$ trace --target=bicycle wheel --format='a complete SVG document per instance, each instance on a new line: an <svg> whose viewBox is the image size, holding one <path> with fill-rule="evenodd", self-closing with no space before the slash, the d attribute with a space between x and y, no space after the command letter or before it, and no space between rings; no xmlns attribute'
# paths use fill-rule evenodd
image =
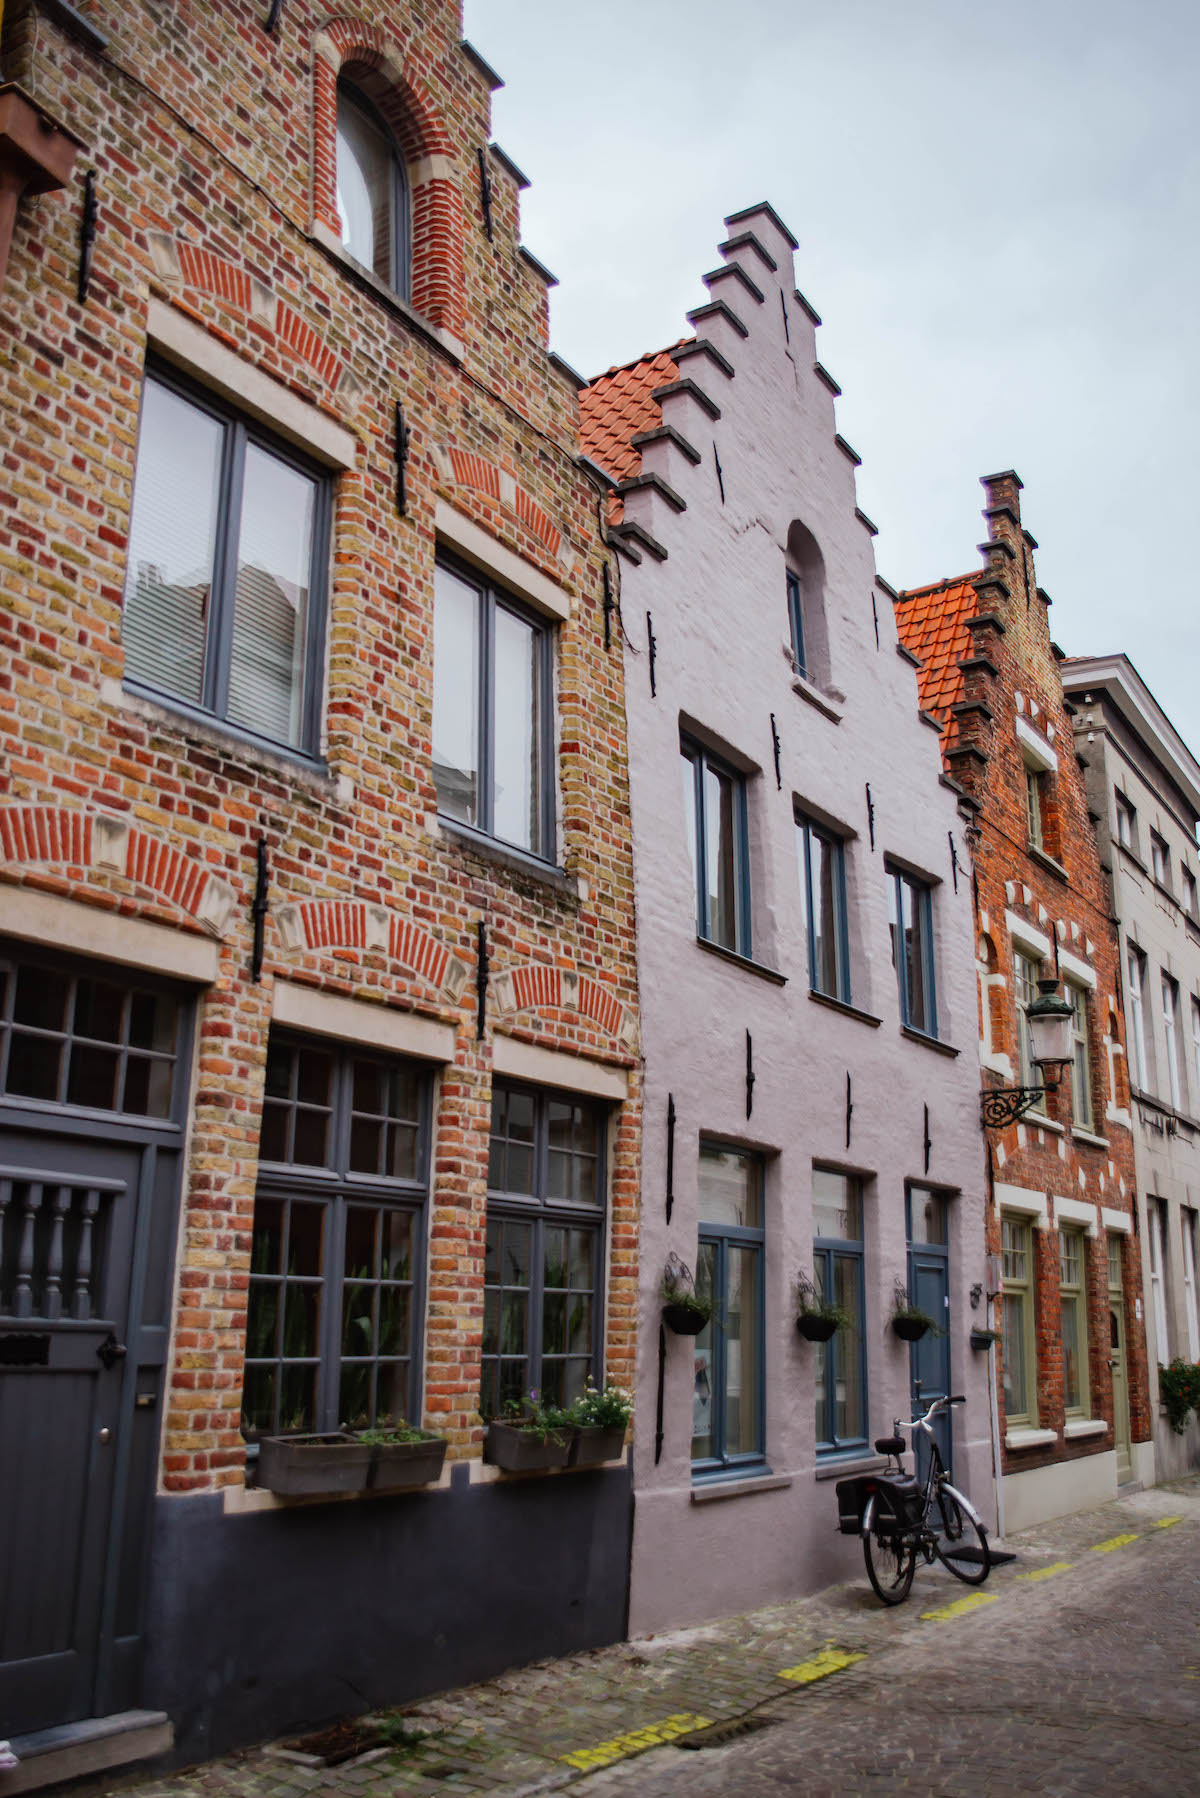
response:
<svg viewBox="0 0 1200 1798"><path fill-rule="evenodd" d="M916 1549L912 1540L901 1535L901 1521L890 1495L878 1489L869 1500L864 1514L862 1539L867 1572L874 1591L885 1605L898 1605L907 1598L914 1578Z"/></svg>
<svg viewBox="0 0 1200 1798"><path fill-rule="evenodd" d="M991 1565L986 1533L965 1508L960 1495L951 1486L943 1485L938 1488L934 1549L938 1557L952 1574L968 1585L980 1585L987 1579Z"/></svg>

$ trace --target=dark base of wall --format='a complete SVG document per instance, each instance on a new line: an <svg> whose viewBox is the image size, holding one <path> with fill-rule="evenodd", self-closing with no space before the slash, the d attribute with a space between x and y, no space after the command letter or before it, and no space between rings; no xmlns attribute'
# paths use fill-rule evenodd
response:
<svg viewBox="0 0 1200 1798"><path fill-rule="evenodd" d="M463 1464L449 1490L226 1517L220 1496L164 1497L156 1505L142 1703L168 1712L175 1726L174 1764L197 1761L253 1742L494 1676L505 1668L614 1642L626 1632L633 1497L628 1470L470 1486Z"/></svg>

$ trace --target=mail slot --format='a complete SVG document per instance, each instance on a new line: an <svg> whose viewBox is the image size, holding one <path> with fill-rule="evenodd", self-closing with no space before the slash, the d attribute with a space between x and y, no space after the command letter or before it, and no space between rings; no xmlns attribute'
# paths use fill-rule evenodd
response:
<svg viewBox="0 0 1200 1798"><path fill-rule="evenodd" d="M50 1357L51 1335L46 1333L14 1332L0 1336L0 1366L21 1367L48 1366Z"/></svg>

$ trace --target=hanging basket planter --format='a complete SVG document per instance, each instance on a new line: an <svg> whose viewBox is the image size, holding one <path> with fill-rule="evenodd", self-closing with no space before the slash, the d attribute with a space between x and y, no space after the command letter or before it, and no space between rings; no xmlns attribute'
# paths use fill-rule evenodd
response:
<svg viewBox="0 0 1200 1798"><path fill-rule="evenodd" d="M663 1319L672 1331L683 1336L698 1336L710 1320L711 1309L702 1302L690 1302L685 1299L678 1298L665 1304L663 1308Z"/></svg>
<svg viewBox="0 0 1200 1798"><path fill-rule="evenodd" d="M978 1352L986 1352L1000 1339L999 1332L984 1328L972 1328L970 1332L969 1343L972 1350Z"/></svg>
<svg viewBox="0 0 1200 1798"><path fill-rule="evenodd" d="M810 1342L828 1342L839 1327L837 1318L822 1315L816 1312L798 1314L795 1324L800 1335Z"/></svg>
<svg viewBox="0 0 1200 1798"><path fill-rule="evenodd" d="M900 1340L912 1343L921 1340L933 1327L930 1319L917 1315L897 1315L891 1320L893 1331Z"/></svg>

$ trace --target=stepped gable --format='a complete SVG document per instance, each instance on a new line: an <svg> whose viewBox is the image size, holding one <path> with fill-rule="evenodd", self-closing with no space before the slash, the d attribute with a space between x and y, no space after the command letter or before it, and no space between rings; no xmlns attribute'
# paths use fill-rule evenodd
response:
<svg viewBox="0 0 1200 1798"><path fill-rule="evenodd" d="M641 473L642 453L632 442L633 437L662 425L661 403L652 397L656 390L679 379L679 371L669 349L647 355L631 363L608 369L580 393L581 438L584 454L621 482ZM614 525L622 520L625 508L619 495L610 500L609 522Z"/></svg>
<svg viewBox="0 0 1200 1798"><path fill-rule="evenodd" d="M925 587L902 591L894 611L901 642L920 662L918 681L921 708L946 724L951 706L962 698L964 679L958 663L971 653L971 638L965 622L981 609L973 581L983 578L981 574L954 578Z"/></svg>

